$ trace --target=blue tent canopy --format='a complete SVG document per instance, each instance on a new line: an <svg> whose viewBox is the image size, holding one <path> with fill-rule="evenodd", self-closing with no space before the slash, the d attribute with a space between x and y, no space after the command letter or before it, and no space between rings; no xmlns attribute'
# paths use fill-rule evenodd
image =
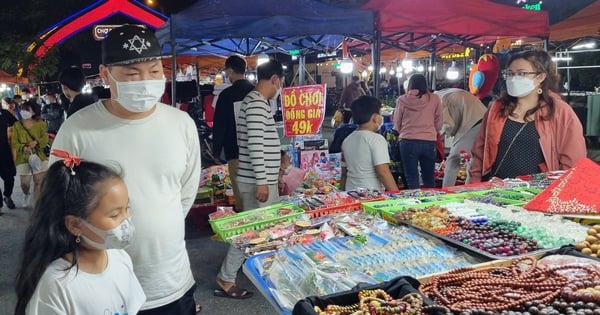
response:
<svg viewBox="0 0 600 315"><path fill-rule="evenodd" d="M314 0L296 0L292 1L270 0L253 1L243 0L199 0L189 8L171 16L168 22L156 32L165 52L170 52L170 34L172 30L176 43L176 54L206 55L213 54L221 55L235 53L249 55L265 52L280 52L298 48L309 51L322 51L330 47L336 47L343 40L341 35L358 34L374 34L374 15L372 11L337 7ZM320 34L336 34L334 36Z"/></svg>

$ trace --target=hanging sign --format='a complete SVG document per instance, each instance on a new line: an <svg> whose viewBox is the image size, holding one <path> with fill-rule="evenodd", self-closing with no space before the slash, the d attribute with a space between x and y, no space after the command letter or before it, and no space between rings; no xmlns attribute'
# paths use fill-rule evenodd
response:
<svg viewBox="0 0 600 315"><path fill-rule="evenodd" d="M94 25L92 31L93 38L97 41L101 41L102 40L106 37L107 33L111 31L113 29L121 26L123 25L102 25L98 24L100 25ZM137 24L133 24L136 26L142 27L146 27L145 25Z"/></svg>
<svg viewBox="0 0 600 315"><path fill-rule="evenodd" d="M281 95L284 127L284 136L289 137L316 134L320 129L324 119L325 112L326 84L320 84L318 85L313 85L299 86L284 88Z"/></svg>
<svg viewBox="0 0 600 315"><path fill-rule="evenodd" d="M471 50L468 46L463 52L458 53L454 53L442 54L440 57L443 59L454 59L468 57L471 55Z"/></svg>

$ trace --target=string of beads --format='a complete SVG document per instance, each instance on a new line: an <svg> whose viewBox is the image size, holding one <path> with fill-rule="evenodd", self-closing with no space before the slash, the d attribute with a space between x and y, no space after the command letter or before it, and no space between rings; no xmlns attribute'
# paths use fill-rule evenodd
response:
<svg viewBox="0 0 600 315"><path fill-rule="evenodd" d="M426 312L436 311L440 311L446 314L451 314L450 310L444 307L435 305L433 306L424 306L422 296L416 293L410 293L399 299L393 299L388 293L380 289L375 290L363 290L358 292L358 296L359 302L354 304L345 306L337 305L327 305L324 310L317 306L314 307L315 312L320 315L391 315L395 314L412 315L422 314Z"/></svg>
<svg viewBox="0 0 600 315"><path fill-rule="evenodd" d="M578 265L567 265L549 268L540 268L536 267L537 259L530 257L515 260L509 267L492 267L479 269L467 268L461 268L439 276L431 278L429 282L421 287L421 291L434 300L438 304L446 306L456 312L461 312L476 309L491 311L500 311L520 308L528 302L535 301L542 303L550 303L560 296L569 283L569 279L559 272L566 270L575 270L585 273L590 281L600 279L600 275L595 269Z"/></svg>

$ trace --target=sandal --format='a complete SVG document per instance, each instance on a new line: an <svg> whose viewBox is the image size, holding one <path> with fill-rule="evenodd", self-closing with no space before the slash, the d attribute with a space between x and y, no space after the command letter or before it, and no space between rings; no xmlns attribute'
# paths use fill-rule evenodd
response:
<svg viewBox="0 0 600 315"><path fill-rule="evenodd" d="M11 209L15 209L16 207L11 197L4 196L3 200L7 207L7 208Z"/></svg>
<svg viewBox="0 0 600 315"><path fill-rule="evenodd" d="M226 291L222 289L216 289L213 291L213 295L218 297L222 297L236 299L245 299L249 298L253 296L253 292L251 292L245 289L240 288L235 285L234 284L231 288Z"/></svg>

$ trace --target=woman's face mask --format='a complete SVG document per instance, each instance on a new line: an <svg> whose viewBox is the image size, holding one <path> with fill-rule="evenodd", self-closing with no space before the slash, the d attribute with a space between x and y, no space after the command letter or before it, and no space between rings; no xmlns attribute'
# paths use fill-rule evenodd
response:
<svg viewBox="0 0 600 315"><path fill-rule="evenodd" d="M20 115L23 120L30 119L34 116L33 115L30 111L24 110L20 110Z"/></svg>
<svg viewBox="0 0 600 315"><path fill-rule="evenodd" d="M507 92L510 96L517 97L523 97L529 95L535 88L535 84L534 80L525 76L512 76L507 78L506 83L507 88Z"/></svg>

